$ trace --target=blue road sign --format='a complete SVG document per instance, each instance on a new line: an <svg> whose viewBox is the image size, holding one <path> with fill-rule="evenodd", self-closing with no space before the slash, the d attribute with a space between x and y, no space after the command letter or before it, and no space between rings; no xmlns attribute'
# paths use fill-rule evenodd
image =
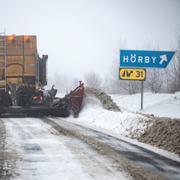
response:
<svg viewBox="0 0 180 180"><path fill-rule="evenodd" d="M172 58L175 53L174 51L152 51L134 50L120 50L120 67L140 67L149 68L147 67L156 68L166 68L167 64L168 65Z"/></svg>

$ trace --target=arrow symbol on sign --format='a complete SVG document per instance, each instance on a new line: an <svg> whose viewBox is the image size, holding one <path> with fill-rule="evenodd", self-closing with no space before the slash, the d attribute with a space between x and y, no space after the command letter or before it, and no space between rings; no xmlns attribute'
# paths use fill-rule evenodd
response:
<svg viewBox="0 0 180 180"><path fill-rule="evenodd" d="M158 64L163 64L163 62L167 62L168 61L167 56L168 55L161 55L160 58L160 63Z"/></svg>

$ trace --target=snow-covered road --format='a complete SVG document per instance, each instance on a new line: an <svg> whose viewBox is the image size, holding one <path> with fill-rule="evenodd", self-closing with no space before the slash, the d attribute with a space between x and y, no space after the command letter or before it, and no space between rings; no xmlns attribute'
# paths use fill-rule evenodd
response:
<svg viewBox="0 0 180 180"><path fill-rule="evenodd" d="M86 127L72 123L73 122L68 122L64 119L55 118L51 118L52 121L49 121L49 117L48 120L44 119L44 121L51 124L56 129L60 131L64 131L67 133L71 133L72 135L77 137L83 141L91 145L91 146L95 145L94 148L102 149L102 153L114 160L118 161L119 158L119 164L123 164L123 167L129 172L137 179L169 179L180 180L180 162L170 159L169 158L151 151L141 146L136 145L138 144L133 144L123 139L120 139ZM98 152L101 153L101 150Z"/></svg>
<svg viewBox="0 0 180 180"><path fill-rule="evenodd" d="M2 166L0 169L0 175L4 177L3 179L8 179L7 177L20 180L34 180L79 179L133 179L180 179L180 163L166 158L141 147L102 133L62 120L62 118L7 118L9 119L1 119L6 128L5 137L5 146ZM1 154L0 157L2 159Z"/></svg>
<svg viewBox="0 0 180 180"><path fill-rule="evenodd" d="M76 138L68 134L59 132L46 123L41 120L37 118L10 118L8 119L3 119L4 124L6 128L6 142L4 150L7 156L11 155L13 158L4 157L6 156L1 157L1 161L3 161L0 171L0 175L2 179L6 179L10 178L18 180L54 180L85 179L89 180L90 179L131 179L131 177L108 158L99 154L87 144Z"/></svg>

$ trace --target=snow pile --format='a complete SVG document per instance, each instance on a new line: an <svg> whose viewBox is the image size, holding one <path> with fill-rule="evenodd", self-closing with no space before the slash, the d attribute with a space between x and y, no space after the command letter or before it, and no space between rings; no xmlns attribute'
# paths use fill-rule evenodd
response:
<svg viewBox="0 0 180 180"><path fill-rule="evenodd" d="M86 95L85 99L84 100L84 105L82 110L79 116L80 117L75 120L86 124L90 126L101 128L117 134L129 137L138 137L142 134L143 134L145 129L149 126L152 125L152 120L144 116L132 113L124 112L125 113L109 111L103 108L103 107L100 101L95 97L91 95Z"/></svg>
<svg viewBox="0 0 180 180"><path fill-rule="evenodd" d="M99 99L105 109L113 111L120 111L119 107L117 106L115 102L112 102L114 101L110 98L112 97L110 96L103 91L99 89L91 88L87 87L85 88L85 92L88 96L89 94L93 95Z"/></svg>
<svg viewBox="0 0 180 180"><path fill-rule="evenodd" d="M180 157L180 130L179 132L180 126L180 120L175 119L173 120L166 118L158 118L158 120L154 122L154 124L146 130L144 134L140 135L142 136L137 139L142 142L143 142L159 147L175 153L179 155Z"/></svg>
<svg viewBox="0 0 180 180"><path fill-rule="evenodd" d="M180 118L180 92L178 92L174 94L158 94L148 93L144 93L144 108L141 112L140 107L140 94L128 95L111 95L112 98L123 111L132 112L139 112L143 113L154 114L155 116L164 117L176 118Z"/></svg>

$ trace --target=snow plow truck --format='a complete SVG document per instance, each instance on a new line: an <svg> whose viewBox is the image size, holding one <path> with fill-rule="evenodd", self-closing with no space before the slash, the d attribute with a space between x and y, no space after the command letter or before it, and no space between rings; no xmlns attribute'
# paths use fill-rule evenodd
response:
<svg viewBox="0 0 180 180"><path fill-rule="evenodd" d="M54 88L54 86L49 90L45 90L44 88L47 84L47 77L46 67L48 56L43 54L41 58L38 54L37 47L37 41L36 36L32 35L0 35L0 116L38 116L51 115L55 116L66 117L72 113L76 118L81 109L81 105L83 100L84 90L84 85L81 81L78 87L71 91L62 98L56 97L57 89Z"/></svg>

